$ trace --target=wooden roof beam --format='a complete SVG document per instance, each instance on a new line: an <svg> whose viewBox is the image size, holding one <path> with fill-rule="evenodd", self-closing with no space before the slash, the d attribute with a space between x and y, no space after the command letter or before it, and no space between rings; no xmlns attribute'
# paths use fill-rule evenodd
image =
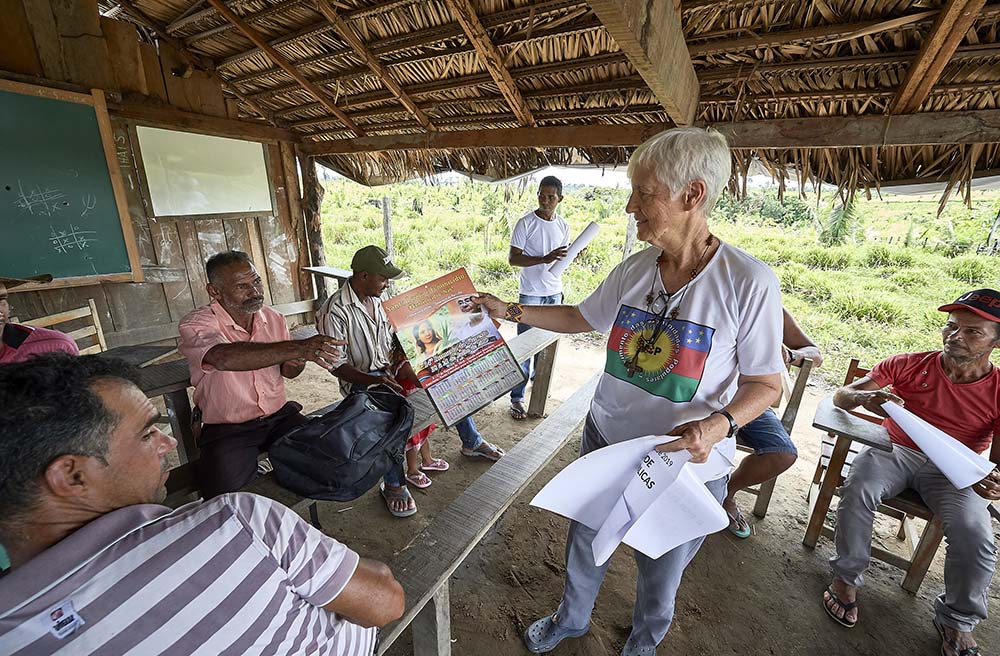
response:
<svg viewBox="0 0 1000 656"><path fill-rule="evenodd" d="M445 0L445 3L457 19L467 37L475 48L483 65L493 78L514 113L523 126L535 126L535 120L532 114L503 61L501 54L490 38L469 0Z"/></svg>
<svg viewBox="0 0 1000 656"><path fill-rule="evenodd" d="M167 33L167 28L134 6L130 0L116 0L120 9L138 23L153 32L157 38L167 44L180 54L188 63L197 68L204 71L225 90L231 93L243 103L275 127L284 128L284 124L274 116L274 113L243 93L234 85L218 74L212 61L204 59L193 53L180 42Z"/></svg>
<svg viewBox="0 0 1000 656"><path fill-rule="evenodd" d="M220 0L207 0L225 18L232 23L246 36L271 58L274 63L280 66L297 81L327 109L358 136L363 136L364 132L340 109L333 102L325 93L308 80L279 53L271 47L259 33L237 16Z"/></svg>
<svg viewBox="0 0 1000 656"><path fill-rule="evenodd" d="M492 147L512 147L521 148L544 147L560 147L633 146L668 128L669 124L633 124L629 125L589 125L519 128L484 130L441 131L430 134L415 134L366 137L362 139L347 139L301 145L302 153L313 156L394 150L417 150Z"/></svg>
<svg viewBox="0 0 1000 656"><path fill-rule="evenodd" d="M695 120L700 90L698 80L687 48L679 14L673 0L591 0L591 6L606 28L647 84L673 121L680 126L691 125Z"/></svg>
<svg viewBox="0 0 1000 656"><path fill-rule="evenodd" d="M985 4L985 0L949 0L938 15L930 31L924 39L919 52L908 69L906 78L889 107L889 114L906 114L916 112L929 95L932 88L940 78L943 71Z"/></svg>
<svg viewBox="0 0 1000 656"><path fill-rule="evenodd" d="M768 120L719 123L711 126L727 136L732 149L841 148L857 147L943 145L1000 142L1000 110L974 111L929 113L894 116L881 115ZM314 156L393 150L413 150L492 147L584 147L636 145L671 125L645 123L625 125L590 125L478 130L443 131L429 134L392 135L307 143L301 147L306 154Z"/></svg>
<svg viewBox="0 0 1000 656"><path fill-rule="evenodd" d="M368 49L354 30L336 11L332 5L326 0L316 0L316 6L353 50L379 78L381 82L417 120L427 131L435 131L435 127L427 115L416 104L380 62L377 56Z"/></svg>
<svg viewBox="0 0 1000 656"><path fill-rule="evenodd" d="M460 23L449 23L424 29L414 33L403 34L372 42L369 46L377 54L384 54L432 44L462 36L463 32ZM482 17L482 22L486 27L493 28L515 24L529 19L537 21L539 17L554 12L586 5L586 0L544 0L544 1L518 7ZM276 48L297 43L308 38L331 31L333 28L326 19L299 29L293 33L274 38L268 43ZM218 68L225 68L260 53L258 47L223 58L218 64ZM344 13L345 20L350 21L362 17L371 7L353 10Z"/></svg>
<svg viewBox="0 0 1000 656"><path fill-rule="evenodd" d="M832 148L885 146L911 146L995 143L1000 142L1000 110L976 110L970 111L924 113L893 116L879 115L787 119L722 123L711 125L726 135L732 148L751 149Z"/></svg>

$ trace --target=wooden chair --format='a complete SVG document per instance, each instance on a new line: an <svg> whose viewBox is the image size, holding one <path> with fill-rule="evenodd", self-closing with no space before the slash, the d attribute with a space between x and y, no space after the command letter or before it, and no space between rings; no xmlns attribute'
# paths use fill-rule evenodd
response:
<svg viewBox="0 0 1000 656"><path fill-rule="evenodd" d="M81 355L98 353L108 350L94 299L88 299L88 305L86 306L22 322L25 325L61 330L77 342Z"/></svg>
<svg viewBox="0 0 1000 656"><path fill-rule="evenodd" d="M896 535L899 540L905 540L909 557L904 557L886 550L873 543L871 552L873 557L906 571L902 586L907 591L916 594L943 537L943 530L940 523L915 490L908 489L898 496L883 500L877 511L900 521L900 528ZM810 517L815 511L815 505L819 496L818 491L826 475L834 448L839 440L851 440L847 437L828 433L823 439L823 445L807 500L810 506ZM871 370L861 367L857 359L852 359L843 384L847 385L867 375ZM857 448L856 443L850 443L846 462L838 475L838 489L846 478L854 457L867 447ZM880 426L882 422L881 418L861 410L848 411L851 415ZM912 520L914 516L928 522L922 533L918 534ZM824 523L820 531L822 535L833 538L834 528ZM807 532L805 546L814 547L817 540Z"/></svg>
<svg viewBox="0 0 1000 656"><path fill-rule="evenodd" d="M813 364L812 359L804 359L800 365L789 365L789 371L794 367L799 369L794 384L782 394L787 400L781 418L781 422L787 433L791 436L801 401ZM744 491L757 496L752 512L756 517L761 518L765 517L776 482L776 477L755 487L748 488ZM740 443L738 438L737 447L739 451L753 453L753 449Z"/></svg>

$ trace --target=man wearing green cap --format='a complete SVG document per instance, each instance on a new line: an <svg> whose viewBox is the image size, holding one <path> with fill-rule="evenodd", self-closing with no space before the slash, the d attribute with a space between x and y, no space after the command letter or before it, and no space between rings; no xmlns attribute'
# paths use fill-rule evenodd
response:
<svg viewBox="0 0 1000 656"><path fill-rule="evenodd" d="M382 307L381 297L391 280L403 274L384 249L369 244L355 253L351 265L353 275L343 287L326 301L317 313L317 329L321 334L347 342L343 357L330 371L339 378L341 391L346 397L355 385L363 387L381 382L400 391L400 385L389 372L394 331ZM397 517L411 516L416 512L416 505L405 485L404 473L401 466L385 476L383 494L390 512ZM462 455L498 460L504 453L501 449L483 440L470 417L455 425L462 442Z"/></svg>

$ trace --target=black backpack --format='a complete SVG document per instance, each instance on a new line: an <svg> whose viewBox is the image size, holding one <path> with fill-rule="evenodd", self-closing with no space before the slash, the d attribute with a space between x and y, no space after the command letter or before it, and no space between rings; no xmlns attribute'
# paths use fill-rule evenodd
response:
<svg viewBox="0 0 1000 656"><path fill-rule="evenodd" d="M411 434L414 412L409 403L401 396L384 385L370 389L358 389L350 393L334 409L303 424L277 440L268 451L278 483L290 491L307 498L338 501L349 501L357 498L376 485L391 468L402 466L405 444Z"/></svg>

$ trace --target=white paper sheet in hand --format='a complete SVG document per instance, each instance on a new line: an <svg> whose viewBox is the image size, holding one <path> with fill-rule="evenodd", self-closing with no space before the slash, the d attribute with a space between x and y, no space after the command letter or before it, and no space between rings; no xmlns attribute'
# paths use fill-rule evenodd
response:
<svg viewBox="0 0 1000 656"><path fill-rule="evenodd" d="M569 266L580 252L589 244L599 231L599 225L594 222L590 222L585 228L569 246L566 256L552 264L549 268L550 273L556 276L561 275L565 269Z"/></svg>
<svg viewBox="0 0 1000 656"><path fill-rule="evenodd" d="M687 463L688 453L669 454L674 466L669 466L658 456L648 464L645 459L657 445L676 438L650 436L630 440L599 449L575 461L558 474L536 495L531 504L580 522L599 533L594 542L595 564L602 565L622 541L652 558L657 558L680 544L725 528L729 522L719 503L705 487L705 482L719 478L730 470L732 462L716 449L712 453L707 463ZM654 480L655 484L649 488L648 480Z"/></svg>
<svg viewBox="0 0 1000 656"><path fill-rule="evenodd" d="M895 403L886 402L881 407L917 445L958 490L964 489L980 481L990 473L996 465L986 458L976 453L951 436Z"/></svg>

